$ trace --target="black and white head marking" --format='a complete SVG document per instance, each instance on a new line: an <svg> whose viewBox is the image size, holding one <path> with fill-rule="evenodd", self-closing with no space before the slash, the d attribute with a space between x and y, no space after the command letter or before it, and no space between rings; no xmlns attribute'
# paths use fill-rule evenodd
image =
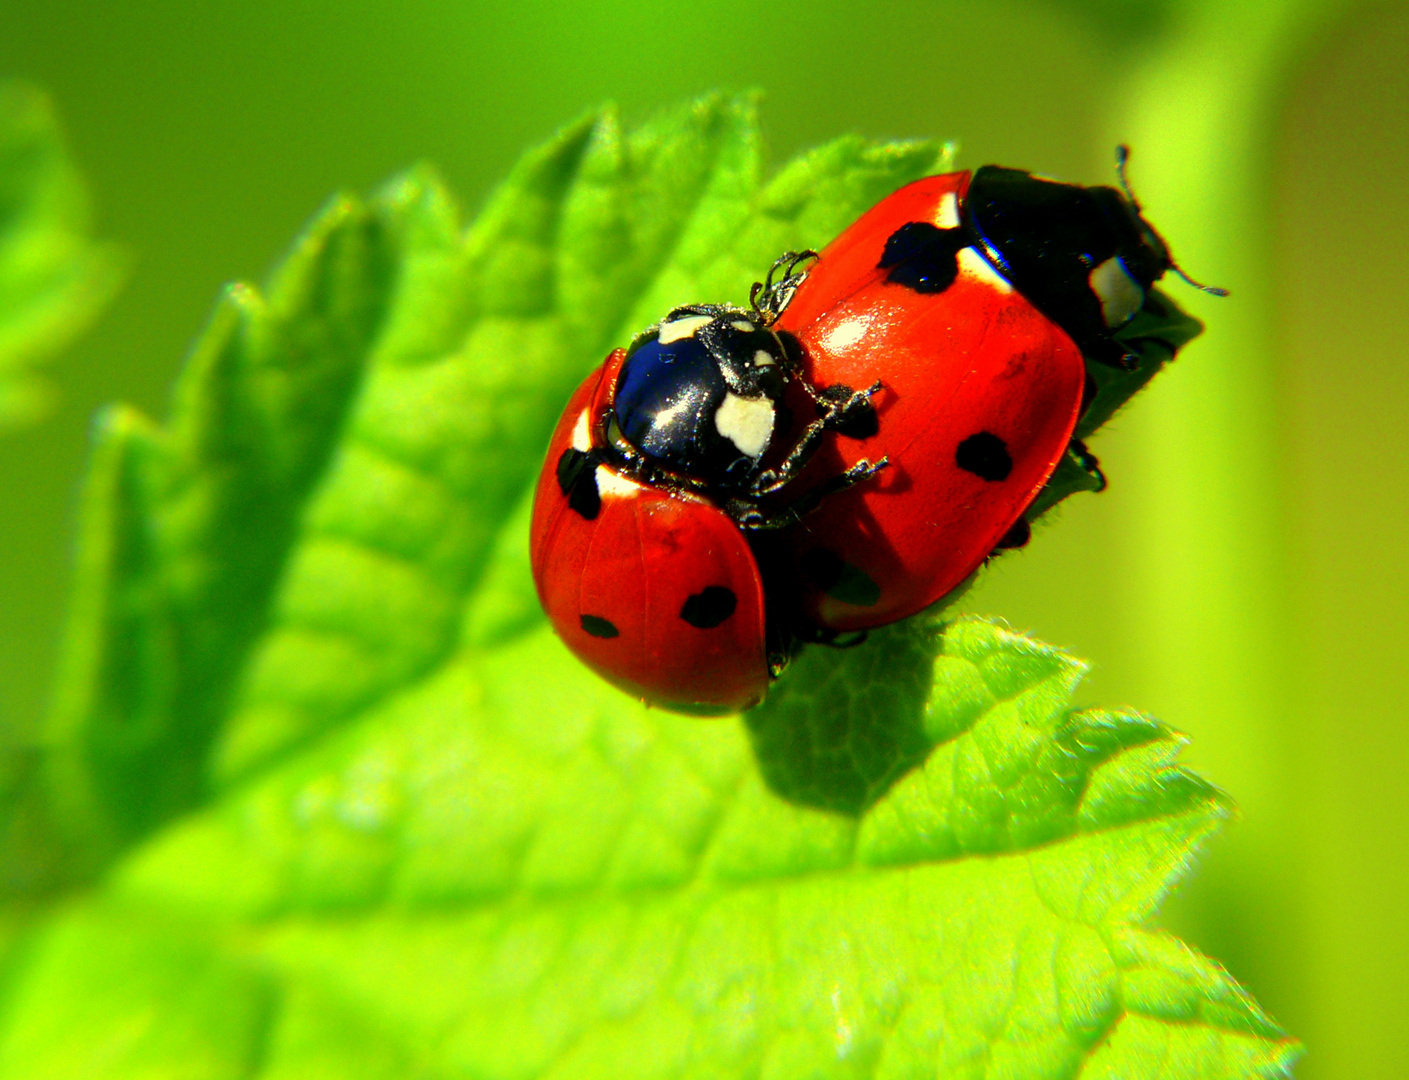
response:
<svg viewBox="0 0 1409 1080"><path fill-rule="evenodd" d="M1115 188L1062 183L1016 169L985 165L974 173L964 205L964 225L987 260L1040 311L1064 329L1087 358L1115 366L1126 366L1125 349L1112 338L1112 331L1125 324L1143 305L1149 289L1172 265L1163 242L1140 215L1138 205Z"/></svg>
<svg viewBox="0 0 1409 1080"><path fill-rule="evenodd" d="M704 484L737 489L755 474L778 429L778 405L787 377L788 357L781 340L756 314L725 306L701 305L677 309L635 342L619 374L613 406L615 427L625 442L653 465Z"/></svg>
<svg viewBox="0 0 1409 1080"><path fill-rule="evenodd" d="M1113 255L1094 267L1088 276L1088 285L1100 303L1103 320L1107 328L1114 329L1121 327L1134 316L1145 302L1146 290L1129 272L1120 256Z"/></svg>
<svg viewBox="0 0 1409 1080"><path fill-rule="evenodd" d="M771 441L776 421L776 404L765 396L747 397L728 392L715 411L715 425L718 432L732 443L740 454L756 461L761 458Z"/></svg>

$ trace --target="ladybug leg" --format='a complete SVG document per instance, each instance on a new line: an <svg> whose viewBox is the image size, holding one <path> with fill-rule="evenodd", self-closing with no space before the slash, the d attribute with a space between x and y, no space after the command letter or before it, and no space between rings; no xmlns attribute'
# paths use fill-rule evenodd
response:
<svg viewBox="0 0 1409 1080"><path fill-rule="evenodd" d="M753 310L763 321L765 325L771 325L778 320L807 276L807 268L799 269L804 264L815 260L819 257L817 252L809 249L801 252L786 251L772 265L764 282L755 282L750 292L750 303ZM782 277L775 281L775 277L781 272Z"/></svg>
<svg viewBox="0 0 1409 1080"><path fill-rule="evenodd" d="M1084 470L1098 483L1097 492L1105 491L1107 485L1107 480L1095 455L1090 452L1081 440L1073 440L1069 447L1070 451Z"/></svg>
<svg viewBox="0 0 1409 1080"><path fill-rule="evenodd" d="M879 430L879 422L875 408L870 399L883 388L883 384L878 379L867 390L857 393L844 384L835 384L819 390L803 380L802 385L816 403L820 415L829 428L844 436L860 440L874 436Z"/></svg>
<svg viewBox="0 0 1409 1080"><path fill-rule="evenodd" d="M771 530L789 527L797 523L826 498L873 476L890 463L884 457L874 463L863 460L807 492L791 503L778 509L765 511L751 498L732 499L723 507L740 528L746 530Z"/></svg>
<svg viewBox="0 0 1409 1080"><path fill-rule="evenodd" d="M803 380L803 385L817 404L820 414L819 419L808 424L787 457L775 468L760 473L751 485L750 496L755 499L777 492L795 477L812 457L826 432L833 431L855 438L864 438L875 434L878 428L875 410L869 399L883 387L879 380L863 392L838 384L819 391Z"/></svg>
<svg viewBox="0 0 1409 1080"><path fill-rule="evenodd" d="M869 631L863 630L849 633L815 626L809 626L804 630L799 630L795 634L799 641L821 645L836 649L851 649L864 644L868 639Z"/></svg>
<svg viewBox="0 0 1409 1080"><path fill-rule="evenodd" d="M1014 524L997 543L992 554L996 554L1001 551L1021 548L1027 545L1031 537L1031 526L1025 518L1019 517Z"/></svg>

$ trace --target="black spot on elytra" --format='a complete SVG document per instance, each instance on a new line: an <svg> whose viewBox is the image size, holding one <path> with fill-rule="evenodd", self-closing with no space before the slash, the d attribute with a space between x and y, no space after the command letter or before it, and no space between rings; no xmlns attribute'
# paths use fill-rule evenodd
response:
<svg viewBox="0 0 1409 1080"><path fill-rule="evenodd" d="M956 449L955 460L958 467L990 482L1004 481L1011 473L1012 461L1004 441L998 436L986 431L981 431L963 440Z"/></svg>
<svg viewBox="0 0 1409 1080"><path fill-rule="evenodd" d="M1024 518L1019 518L996 544L995 550L1015 549L1025 547L1031 539L1031 528L1029 522Z"/></svg>
<svg viewBox="0 0 1409 1080"><path fill-rule="evenodd" d="M955 282L958 273L957 252L968 243L959 228L941 229L929 222L917 221L901 225L887 240L877 269L890 269L886 280L924 294L941 293Z"/></svg>
<svg viewBox="0 0 1409 1080"><path fill-rule="evenodd" d="M561 454L556 467L556 476L561 491L568 500L569 506L586 520L594 520L600 511L601 501L596 479L597 462L591 455L573 448L568 448Z"/></svg>
<svg viewBox="0 0 1409 1080"><path fill-rule="evenodd" d="M735 612L737 605L737 598L734 592L726 587L714 585L707 587L700 592L689 596L681 608L680 617L689 624L700 629L709 629L720 625Z"/></svg>
<svg viewBox="0 0 1409 1080"><path fill-rule="evenodd" d="M881 599L881 590L874 580L859 569L847 563L834 553L824 548L815 548L802 557L801 566L804 576L816 588L837 600L858 606L867 607L875 605Z"/></svg>
<svg viewBox="0 0 1409 1080"><path fill-rule="evenodd" d="M605 618L596 615L582 614L580 618L580 625L585 632L594 637L605 639L610 639L619 636L619 631L615 625Z"/></svg>

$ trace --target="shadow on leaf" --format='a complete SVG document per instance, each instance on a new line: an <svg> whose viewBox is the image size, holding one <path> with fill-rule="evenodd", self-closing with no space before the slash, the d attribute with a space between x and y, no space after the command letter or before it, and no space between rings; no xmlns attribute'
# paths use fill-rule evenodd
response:
<svg viewBox="0 0 1409 1080"><path fill-rule="evenodd" d="M811 646L795 660L773 688L767 701L744 716L762 776L777 795L793 803L859 816L908 771L922 762L934 742L926 732L927 707L933 688L937 637L945 630L936 617L923 615L872 632L864 644L845 650Z"/></svg>

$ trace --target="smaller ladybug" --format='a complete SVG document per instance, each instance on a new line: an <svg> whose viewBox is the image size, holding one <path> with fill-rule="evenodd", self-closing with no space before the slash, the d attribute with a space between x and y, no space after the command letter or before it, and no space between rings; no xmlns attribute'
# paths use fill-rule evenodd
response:
<svg viewBox="0 0 1409 1080"><path fill-rule="evenodd" d="M616 349L573 395L554 433L534 500L530 560L540 599L557 633L583 661L626 692L676 710L705 714L737 711L762 701L771 677L786 659L787 645L770 642L765 589L745 532L791 526L823 498L867 479L886 464L862 459L811 487L803 500L778 498L830 432L861 438L876 431L871 399L879 383L859 392L841 384L819 389L800 375L797 346L772 328L800 280L796 256L785 256L754 290L752 310L723 305L679 306L625 349ZM796 425L782 399L790 388L801 394L814 416Z"/></svg>

